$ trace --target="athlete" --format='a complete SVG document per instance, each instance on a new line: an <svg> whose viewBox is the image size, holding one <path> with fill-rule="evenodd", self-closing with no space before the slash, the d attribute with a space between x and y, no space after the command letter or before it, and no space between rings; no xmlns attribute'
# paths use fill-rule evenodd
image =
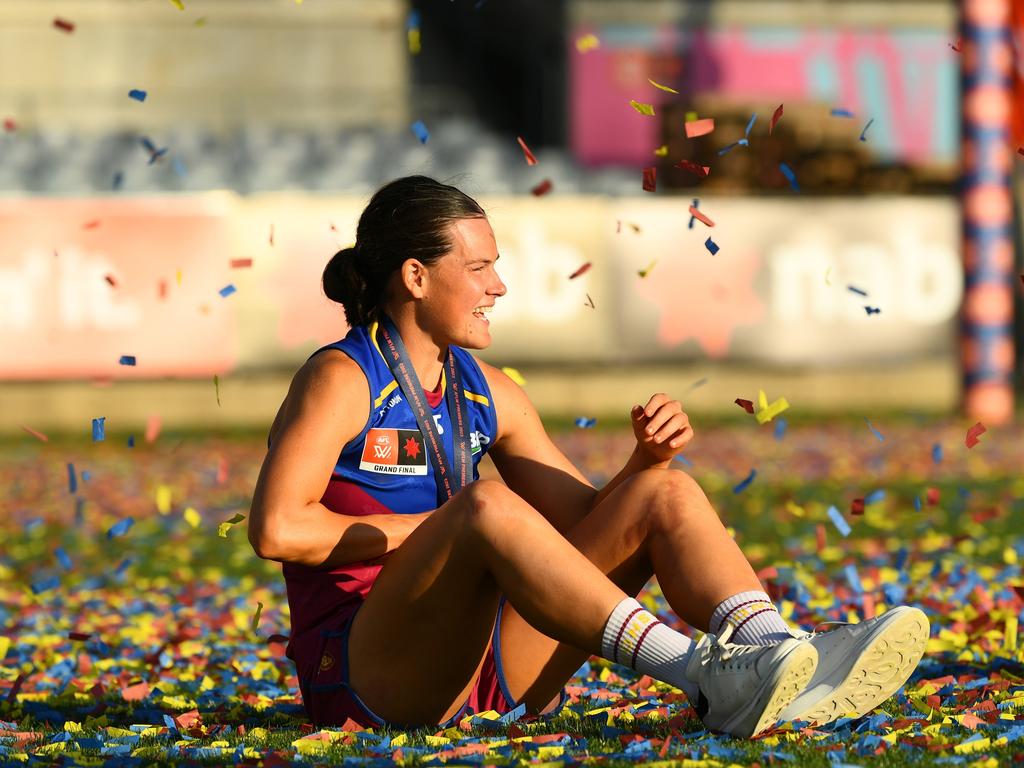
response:
<svg viewBox="0 0 1024 768"><path fill-rule="evenodd" d="M817 634L788 627L695 480L668 465L694 437L680 403L660 392L630 412L636 446L619 474L597 490L551 441L523 390L500 371L466 352L491 344L488 315L506 291L496 269L499 253L486 214L474 200L453 187L417 175L390 182L375 193L359 219L356 244L337 253L323 270L324 293L342 304L351 329L344 338L315 352L296 374L272 427L249 518L249 540L259 557L282 562L293 624L287 655L295 662L305 709L316 725L450 726L467 713L494 710L504 714L522 704L530 714L556 714L566 702L565 684L591 655L599 655L684 690L708 728L743 737L755 736L782 718L821 723L870 711L903 685L922 657L930 626L920 609L902 606L873 619ZM634 598L654 575L673 611L703 634L697 642L661 623ZM478 479L477 464L489 453L503 481Z"/></svg>

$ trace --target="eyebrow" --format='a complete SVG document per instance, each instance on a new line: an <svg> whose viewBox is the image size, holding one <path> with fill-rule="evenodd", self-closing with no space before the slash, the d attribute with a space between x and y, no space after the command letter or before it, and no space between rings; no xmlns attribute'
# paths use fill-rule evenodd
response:
<svg viewBox="0 0 1024 768"><path fill-rule="evenodd" d="M496 254L495 258L493 260L485 258L478 258L474 259L467 263L468 265L483 263L494 263L500 258L500 254Z"/></svg>

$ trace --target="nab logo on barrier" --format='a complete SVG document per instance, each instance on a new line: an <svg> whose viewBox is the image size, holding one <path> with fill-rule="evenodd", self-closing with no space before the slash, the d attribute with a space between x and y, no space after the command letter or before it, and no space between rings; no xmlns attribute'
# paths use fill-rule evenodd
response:
<svg viewBox="0 0 1024 768"><path fill-rule="evenodd" d="M418 430L374 428L366 435L359 469L382 474L394 474L427 475L427 464L422 435Z"/></svg>

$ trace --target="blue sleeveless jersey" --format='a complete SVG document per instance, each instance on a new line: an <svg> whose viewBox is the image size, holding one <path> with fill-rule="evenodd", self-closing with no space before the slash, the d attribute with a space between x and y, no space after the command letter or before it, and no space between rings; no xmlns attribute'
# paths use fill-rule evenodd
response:
<svg viewBox="0 0 1024 768"><path fill-rule="evenodd" d="M418 513L434 509L439 505L433 466L413 412L387 364L376 338L378 323L352 328L344 339L318 349L312 356L326 349L339 349L359 364L369 383L371 412L361 432L344 446L334 469L332 480L339 480L355 484L394 513ZM464 349L452 345L461 376L469 414L469 434L472 454L473 480L478 479L478 463L498 433L496 415L487 382L475 359ZM453 428L445 397L432 411L449 461L453 456ZM442 372L442 395L447 384L446 377Z"/></svg>

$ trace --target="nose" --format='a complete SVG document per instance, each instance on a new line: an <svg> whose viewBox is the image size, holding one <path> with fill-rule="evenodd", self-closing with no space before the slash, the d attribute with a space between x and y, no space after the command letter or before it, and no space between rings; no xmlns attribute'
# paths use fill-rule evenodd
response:
<svg viewBox="0 0 1024 768"><path fill-rule="evenodd" d="M498 275L496 271L494 273L496 284L496 286L492 285L488 290L489 294L500 297L506 294L507 288Z"/></svg>

